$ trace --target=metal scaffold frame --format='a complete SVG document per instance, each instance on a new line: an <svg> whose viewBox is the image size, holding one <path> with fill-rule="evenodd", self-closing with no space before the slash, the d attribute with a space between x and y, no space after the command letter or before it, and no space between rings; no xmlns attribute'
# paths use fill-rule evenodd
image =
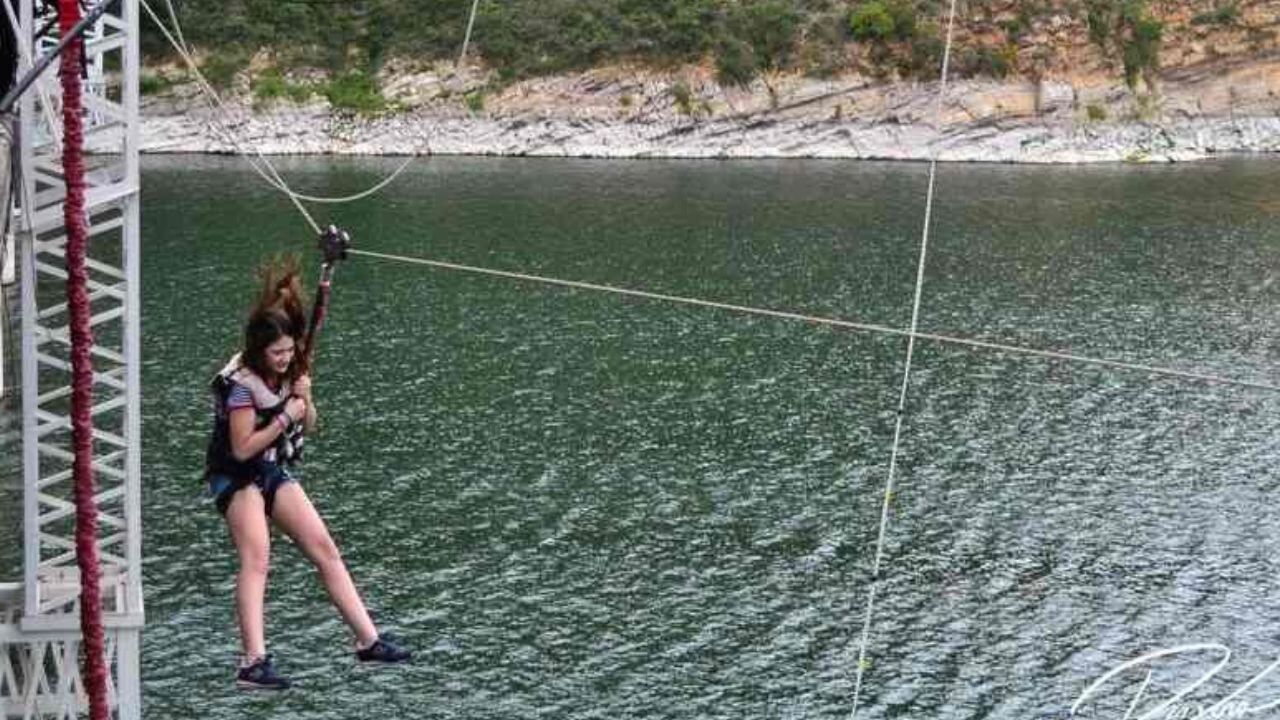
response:
<svg viewBox="0 0 1280 720"><path fill-rule="evenodd" d="M23 427L23 582L0 584L0 718L72 718L87 708L80 675L79 574L76 564L70 406L71 383L65 260L60 92L55 71L50 69L22 98L19 107L17 221L20 266ZM141 583L139 229L138 1L120 0L85 37L85 143L91 151L85 178L89 242L87 263L94 343L93 459L100 528L98 536L110 703L115 717L132 720L140 717L139 644L144 615ZM28 72L53 43L36 39L54 5L37 0L18 0L19 12L0 19L18 26L20 76Z"/></svg>

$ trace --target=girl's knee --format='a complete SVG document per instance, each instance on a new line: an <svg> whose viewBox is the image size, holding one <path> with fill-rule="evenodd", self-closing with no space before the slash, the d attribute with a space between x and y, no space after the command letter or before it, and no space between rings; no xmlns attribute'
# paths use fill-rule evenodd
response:
<svg viewBox="0 0 1280 720"><path fill-rule="evenodd" d="M263 552L251 551L240 554L240 570L242 574L258 576L265 578L268 574L270 569L270 561L268 552Z"/></svg>
<svg viewBox="0 0 1280 720"><path fill-rule="evenodd" d="M317 565L322 567L335 565L342 565L343 562L340 551L331 536L325 533L323 537L317 541L313 551L314 560Z"/></svg>

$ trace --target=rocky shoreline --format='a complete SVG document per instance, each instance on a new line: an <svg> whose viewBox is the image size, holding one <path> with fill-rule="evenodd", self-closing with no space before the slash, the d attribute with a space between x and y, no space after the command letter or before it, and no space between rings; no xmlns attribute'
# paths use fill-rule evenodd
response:
<svg viewBox="0 0 1280 720"><path fill-rule="evenodd" d="M841 159L926 160L935 156L941 161L1018 163L1162 162L1189 161L1227 154L1280 152L1280 117L1095 124L1077 128L1020 122L996 122L980 126L947 128L940 133L928 125L845 121L731 121L616 123L589 120L375 119L345 118L324 113L301 113L252 120L235 125L236 143L220 140L191 119L151 118L144 123L142 151L152 153L261 153L271 155L463 155L639 159L818 158Z"/></svg>
<svg viewBox="0 0 1280 720"><path fill-rule="evenodd" d="M1174 76L1160 88L1138 93L1109 78L1073 78L1033 83L965 80L950 85L939 104L937 83L884 84L857 77L823 81L781 76L748 88L723 88L698 67L664 74L616 68L521 82L474 102L486 80L448 71L403 74L383 83L397 111L369 116L333 110L324 99L256 107L248 83L227 93L225 111L212 112L189 83L143 100L142 151L154 153L220 153L398 155L464 155L620 158L804 158L926 160L1015 163L1175 162L1232 154L1280 152L1280 60Z"/></svg>

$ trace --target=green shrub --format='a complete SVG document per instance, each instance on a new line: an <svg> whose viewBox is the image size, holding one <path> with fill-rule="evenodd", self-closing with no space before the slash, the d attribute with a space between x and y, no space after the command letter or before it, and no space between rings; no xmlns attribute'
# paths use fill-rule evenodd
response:
<svg viewBox="0 0 1280 720"><path fill-rule="evenodd" d="M312 85L305 83L286 83L285 88L285 94L292 102L299 103L307 102L315 94L315 90Z"/></svg>
<svg viewBox="0 0 1280 720"><path fill-rule="evenodd" d="M1001 27L1005 32L1008 42L1018 43L1033 27L1037 18L1050 12L1053 8L1052 4L1044 0L1018 0L1015 18L1001 22Z"/></svg>
<svg viewBox="0 0 1280 720"><path fill-rule="evenodd" d="M386 109L386 102L376 78L360 71L352 71L332 77L324 89L324 95L335 109L349 110L361 113L375 113Z"/></svg>
<svg viewBox="0 0 1280 720"><path fill-rule="evenodd" d="M475 90L465 94L466 103L468 110L473 113L478 113L483 112L485 105L485 94L483 90Z"/></svg>
<svg viewBox="0 0 1280 720"><path fill-rule="evenodd" d="M684 115L692 115L694 110L692 91L687 84L682 81L677 81L669 90L678 111Z"/></svg>
<svg viewBox="0 0 1280 720"><path fill-rule="evenodd" d="M1101 122L1106 120L1108 116L1105 108L1097 104L1092 103L1086 106L1086 116L1089 121L1096 122Z"/></svg>
<svg viewBox="0 0 1280 720"><path fill-rule="evenodd" d="M1000 25L1005 34L1009 42L1017 43L1029 28L1028 25L1021 16L1013 19L1001 22Z"/></svg>
<svg viewBox="0 0 1280 720"><path fill-rule="evenodd" d="M725 85L747 85L763 71L791 66L795 61L795 53L798 42L801 18L795 8L777 0L771 0L760 4L738 6L728 14L717 45L716 62L718 79Z"/></svg>
<svg viewBox="0 0 1280 720"><path fill-rule="evenodd" d="M1163 23L1149 15L1147 0L1085 0L1091 40L1107 53L1118 51L1121 58L1127 83L1133 88L1141 76L1159 67L1159 51L1163 33Z"/></svg>
<svg viewBox="0 0 1280 720"><path fill-rule="evenodd" d="M849 29L854 38L861 41L873 41L908 40L915 36L917 23L916 8L907 0L871 0L854 8L849 17Z"/></svg>
<svg viewBox="0 0 1280 720"><path fill-rule="evenodd" d="M1197 15L1192 18L1191 24L1196 25L1234 25L1240 18L1241 13L1238 5L1233 3Z"/></svg>
<svg viewBox="0 0 1280 720"><path fill-rule="evenodd" d="M961 55L958 69L964 74L972 76L984 75L1000 79L1007 77L1014 67L1016 59L1016 47L1010 44L997 48L993 48L984 44L980 44L975 48L967 48Z"/></svg>
<svg viewBox="0 0 1280 720"><path fill-rule="evenodd" d="M223 89L229 87L236 76L248 66L249 55L242 51L233 51L209 55L200 65L200 71L208 83L215 88Z"/></svg>
<svg viewBox="0 0 1280 720"><path fill-rule="evenodd" d="M607 55L617 39L616 34L605 16L588 6L574 8L565 13L560 22L560 36L557 43L562 50L558 63L566 67L589 65L598 62L603 56Z"/></svg>
<svg viewBox="0 0 1280 720"><path fill-rule="evenodd" d="M714 46L714 29L718 25L719 9L710 2L704 0L697 2L678 2L668 17L661 20L654 36L662 38L657 47L660 53L678 61L694 60L706 52Z"/></svg>
<svg viewBox="0 0 1280 720"><path fill-rule="evenodd" d="M255 99L261 101L271 101L286 95L287 83L278 70L269 70L251 80L252 93Z"/></svg>
<svg viewBox="0 0 1280 720"><path fill-rule="evenodd" d="M277 69L269 69L251 80L251 88L255 103L260 106L264 106L282 98L286 98L292 102L299 103L306 102L315 93L311 84L291 82Z"/></svg>
<svg viewBox="0 0 1280 720"><path fill-rule="evenodd" d="M1130 26L1130 35L1123 48L1123 62L1126 80L1131 87L1135 85L1138 78L1142 73L1156 69L1159 63L1159 49L1163 33L1163 24L1156 19L1141 17L1134 20Z"/></svg>
<svg viewBox="0 0 1280 720"><path fill-rule="evenodd" d="M942 61L945 50L945 42L934 32L920 34L911 41L909 55L900 65L900 70L906 75L917 77L923 79L936 79L940 74Z"/></svg>
<svg viewBox="0 0 1280 720"><path fill-rule="evenodd" d="M895 26L894 19L885 4L877 0L858 5L852 12L849 20L850 32L855 39L863 41L886 41L894 35Z"/></svg>
<svg viewBox="0 0 1280 720"><path fill-rule="evenodd" d="M754 52L751 46L744 42L735 38L727 38L722 42L716 58L717 78L722 85L731 86L746 86L757 76L759 71Z"/></svg>
<svg viewBox="0 0 1280 720"><path fill-rule="evenodd" d="M158 74L144 73L139 78L139 92L143 95L150 95L159 93L171 87L174 83L171 79L164 75Z"/></svg>
<svg viewBox="0 0 1280 720"><path fill-rule="evenodd" d="M915 36L917 22L916 11L913 5L906 0L897 0L889 4L888 11L893 21L893 36L899 40L907 40Z"/></svg>
<svg viewBox="0 0 1280 720"><path fill-rule="evenodd" d="M741 6L729 17L729 28L733 34L751 46L752 52L756 60L757 68L761 70L785 67L789 64L797 42L801 17L791 2L784 3L777 0L762 3Z"/></svg>
<svg viewBox="0 0 1280 720"><path fill-rule="evenodd" d="M845 69L845 32L843 18L828 16L819 16L812 20L805 32L806 40L802 47L801 65L808 75L816 77L830 77Z"/></svg>
<svg viewBox="0 0 1280 720"><path fill-rule="evenodd" d="M1116 23L1118 19L1114 2L1113 0L1086 0L1086 21L1091 41L1101 48L1106 49L1115 30Z"/></svg>
<svg viewBox="0 0 1280 720"><path fill-rule="evenodd" d="M705 100L697 98L689 86L682 81L677 81L669 90L679 114L694 118L703 117L710 117L714 114L711 105Z"/></svg>

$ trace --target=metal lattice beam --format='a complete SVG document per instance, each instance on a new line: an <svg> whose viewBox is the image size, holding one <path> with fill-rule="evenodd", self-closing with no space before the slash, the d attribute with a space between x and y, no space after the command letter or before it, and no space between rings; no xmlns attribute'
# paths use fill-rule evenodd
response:
<svg viewBox="0 0 1280 720"><path fill-rule="evenodd" d="M66 327L64 197L61 163L60 93L55 73L49 72L20 100L17 236L20 248L24 490L23 582L0 586L0 718L74 717L86 706L79 668L79 572L76 567L70 419L70 344ZM138 652L143 613L141 578L139 331L138 0L123 0L85 37L86 71L85 123L91 168L86 174L86 211L89 229L89 286L94 337L94 460L101 525L97 539L102 577L102 609L107 630L112 708L121 720L140 718ZM45 25L44 2L19 0L19 12L0 19L17 25L20 75L57 43L57 37L34 40L36 29Z"/></svg>

